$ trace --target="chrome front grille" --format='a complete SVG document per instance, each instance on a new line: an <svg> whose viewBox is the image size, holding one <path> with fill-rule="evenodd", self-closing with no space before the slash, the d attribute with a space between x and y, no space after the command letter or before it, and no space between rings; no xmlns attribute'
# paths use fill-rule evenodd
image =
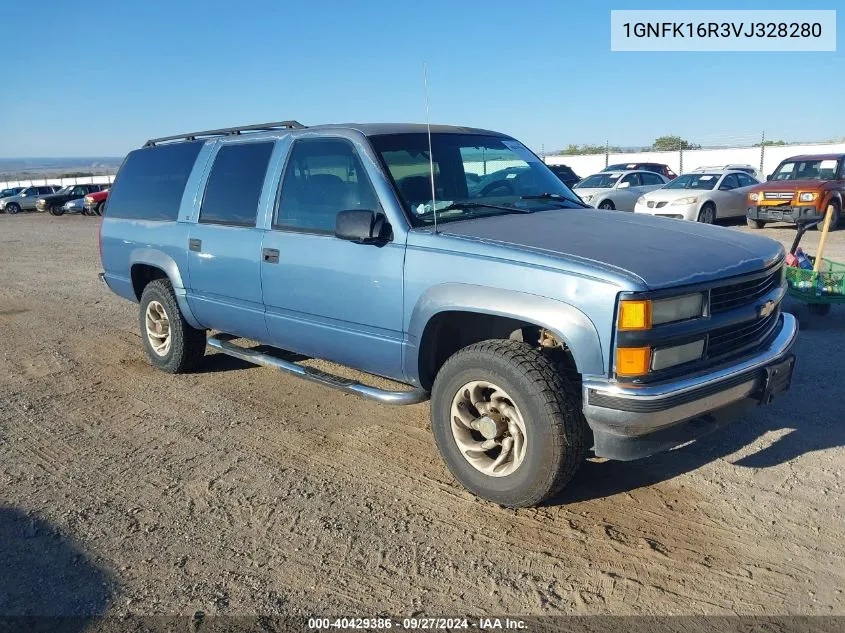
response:
<svg viewBox="0 0 845 633"><path fill-rule="evenodd" d="M790 200L794 197L794 192L764 192L764 199L769 200Z"/></svg>
<svg viewBox="0 0 845 633"><path fill-rule="evenodd" d="M710 311L712 315L737 308L754 302L781 284L781 267L777 267L774 271L763 277L718 287L712 289L710 299Z"/></svg>

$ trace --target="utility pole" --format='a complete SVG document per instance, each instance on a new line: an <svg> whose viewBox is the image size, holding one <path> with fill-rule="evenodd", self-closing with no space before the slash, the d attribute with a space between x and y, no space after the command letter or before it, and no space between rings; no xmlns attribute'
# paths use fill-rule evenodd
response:
<svg viewBox="0 0 845 633"><path fill-rule="evenodd" d="M763 129L762 133L760 151L760 174L762 177L764 170L764 166L763 168L764 163L765 145L765 132Z"/></svg>
<svg viewBox="0 0 845 633"><path fill-rule="evenodd" d="M683 140L679 135L679 174L683 174Z"/></svg>
<svg viewBox="0 0 845 633"><path fill-rule="evenodd" d="M606 168L609 164L609 140L606 140L605 155L605 166Z"/></svg>

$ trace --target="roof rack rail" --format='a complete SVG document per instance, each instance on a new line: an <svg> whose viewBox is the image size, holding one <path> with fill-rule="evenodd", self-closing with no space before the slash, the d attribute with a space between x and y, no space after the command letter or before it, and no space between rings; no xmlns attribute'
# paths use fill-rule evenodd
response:
<svg viewBox="0 0 845 633"><path fill-rule="evenodd" d="M202 131L190 133L150 139L144 145L144 147L151 147L164 142L182 140L192 141L202 137L209 137L233 135L238 135L243 132L262 131L270 131L284 129L303 129L307 127L295 120L289 120L289 121L275 122Z"/></svg>

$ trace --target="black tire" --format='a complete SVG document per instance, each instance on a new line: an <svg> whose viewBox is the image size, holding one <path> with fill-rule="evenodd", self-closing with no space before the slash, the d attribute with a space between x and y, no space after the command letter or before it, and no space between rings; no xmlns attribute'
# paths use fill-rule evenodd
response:
<svg viewBox="0 0 845 633"><path fill-rule="evenodd" d="M763 229L766 223L758 219L746 218L748 227L754 229Z"/></svg>
<svg viewBox="0 0 845 633"><path fill-rule="evenodd" d="M710 202L706 202L702 207L699 213L698 222L709 224L714 224L717 216L715 206Z"/></svg>
<svg viewBox="0 0 845 633"><path fill-rule="evenodd" d="M151 282L145 287L140 300L139 319L142 340L148 356L153 365L169 373L184 373L196 367L204 357L206 346L206 331L191 327L184 319L179 308L172 286L167 279L159 279ZM164 355L160 355L154 351L147 331L145 317L147 308L151 301L156 301L163 306L168 320L171 339L169 351Z"/></svg>
<svg viewBox="0 0 845 633"><path fill-rule="evenodd" d="M841 219L841 215L839 206L836 201L832 201L827 207L833 207L833 215L829 227L829 232L836 230L838 227ZM822 217L822 221L815 225L814 229L820 231L823 229L824 223L824 217Z"/></svg>
<svg viewBox="0 0 845 633"><path fill-rule="evenodd" d="M20 206L16 203L10 203L6 205L5 209L7 213L12 214L16 214L20 212Z"/></svg>
<svg viewBox="0 0 845 633"><path fill-rule="evenodd" d="M808 305L809 311L813 314L822 316L827 315L830 311L831 305L826 303L810 303Z"/></svg>
<svg viewBox="0 0 845 633"><path fill-rule="evenodd" d="M437 446L448 468L458 481L473 494L504 506L513 507L533 506L552 496L567 484L585 459L591 442L590 431L581 409L580 398L550 358L523 342L496 339L484 341L464 348L449 358L437 374L432 390L431 407L432 429ZM472 380L490 381L504 389L514 400L522 416L526 431L526 451L523 463L511 474L499 477L484 474L469 463L458 448L451 427L451 408L453 399L462 387Z"/></svg>
<svg viewBox="0 0 845 633"><path fill-rule="evenodd" d="M605 200L600 203L598 207L599 209L608 210L615 210L615 206L613 202L610 200Z"/></svg>
<svg viewBox="0 0 845 633"><path fill-rule="evenodd" d="M51 215L56 216L62 216L64 213L64 209L61 207L51 206L48 210Z"/></svg>
<svg viewBox="0 0 845 633"><path fill-rule="evenodd" d="M94 214L97 216L102 216L103 212L104 202L99 202L101 203L98 203L95 209Z"/></svg>

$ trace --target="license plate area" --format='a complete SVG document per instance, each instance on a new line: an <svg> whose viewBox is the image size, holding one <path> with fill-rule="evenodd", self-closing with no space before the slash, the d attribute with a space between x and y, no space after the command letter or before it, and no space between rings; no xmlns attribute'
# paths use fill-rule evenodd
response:
<svg viewBox="0 0 845 633"><path fill-rule="evenodd" d="M759 397L760 404L768 404L773 400L775 395L787 391L790 387L796 358L793 354L782 361L776 364L764 368L763 385Z"/></svg>

